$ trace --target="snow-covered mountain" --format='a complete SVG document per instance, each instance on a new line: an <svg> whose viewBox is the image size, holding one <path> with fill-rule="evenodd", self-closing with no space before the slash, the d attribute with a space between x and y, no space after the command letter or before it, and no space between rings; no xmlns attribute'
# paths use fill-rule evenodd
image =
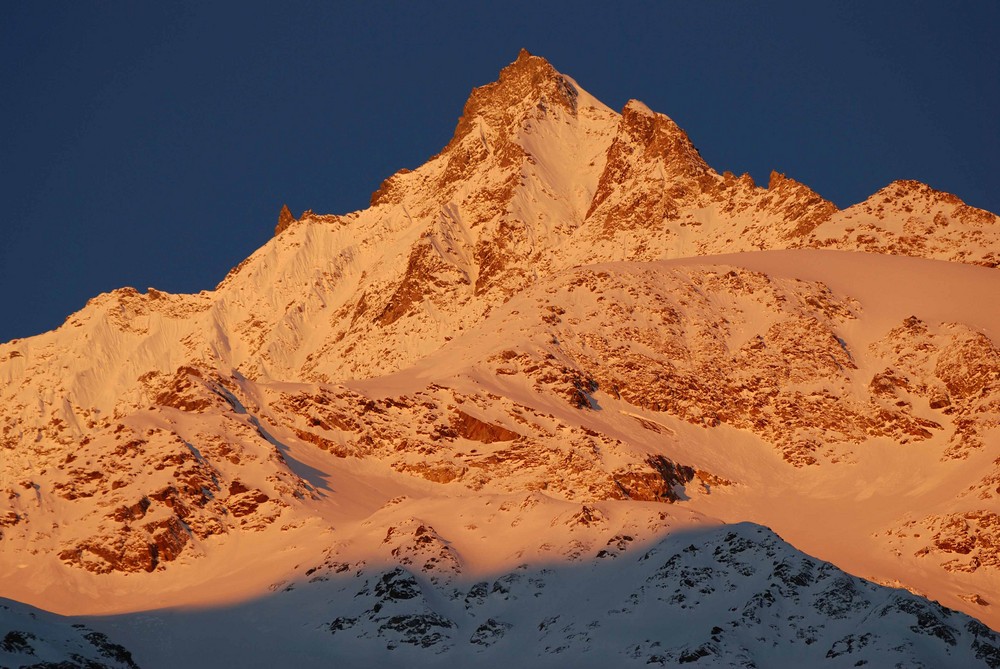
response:
<svg viewBox="0 0 1000 669"><path fill-rule="evenodd" d="M83 623L73 623L58 616L7 600L0 604L0 631L3 635L0 639L0 666L57 669L95 668L134 669L138 667L128 650L112 641L104 634L93 630Z"/></svg>
<svg viewBox="0 0 1000 669"><path fill-rule="evenodd" d="M917 182L894 182L861 204L840 210L804 185L775 172L766 188L708 166L677 124L634 100L615 113L545 61L523 51L495 82L472 92L450 144L421 167L393 175L373 194L370 208L341 216L281 213L275 236L211 290L188 296L127 288L98 296L54 331L0 346L0 596L63 614L117 614L104 621L143 667L197 662L200 645L170 641L196 627L239 643L229 623L266 633L279 611L290 640L322 627L324 641L271 651L315 663L324 653L395 657L401 665L489 657L531 660L563 648L578 665L589 659L801 666L816 661L999 666L997 640L989 628L923 598L1000 626L1000 347L1000 219ZM517 614L495 597L505 578L518 599ZM211 607L205 613L151 612L172 605Z"/></svg>

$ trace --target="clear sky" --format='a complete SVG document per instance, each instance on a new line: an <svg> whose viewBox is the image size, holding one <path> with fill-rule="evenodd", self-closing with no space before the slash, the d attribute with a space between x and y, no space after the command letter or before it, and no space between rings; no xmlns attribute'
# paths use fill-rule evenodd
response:
<svg viewBox="0 0 1000 669"><path fill-rule="evenodd" d="M896 178L919 179L990 211L1000 211L1000 2L984 1L796 1L527 2L504 0L483 8L476 2L154 2L3 3L0 15L0 342L54 328L92 296L124 285L186 293L212 288L231 268L270 238L281 204L330 214L363 208L381 180L402 167L415 168L447 143L470 88L490 82L522 47L545 58L615 109L634 97L675 119L717 171L747 172L764 185L772 168L786 173L842 206L853 205Z"/></svg>

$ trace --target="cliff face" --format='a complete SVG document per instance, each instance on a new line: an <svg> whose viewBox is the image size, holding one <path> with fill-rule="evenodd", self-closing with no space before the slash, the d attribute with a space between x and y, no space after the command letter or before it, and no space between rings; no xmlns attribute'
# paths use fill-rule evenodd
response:
<svg viewBox="0 0 1000 669"><path fill-rule="evenodd" d="M634 100L616 114L542 59L523 51L495 82L473 91L449 144L423 166L387 178L364 211L335 216L281 211L275 238L234 269L215 290L192 295L123 289L96 297L56 331L0 345L0 570L13 596L65 611L129 610L152 582L168 604L206 602L254 594L333 542L354 560L378 550L386 562L463 565L466 570L506 570L523 561L579 556L620 534L630 513L629 541L654 542L684 524L749 520L774 527L795 544L856 573L912 588L996 624L997 431L1000 426L1000 321L987 307L1000 292L998 218L916 182L897 182L842 212L804 185L775 172L766 188L708 167L683 129ZM507 507L504 529L480 535L482 521L456 511L455 499L478 508ZM541 512L551 502L583 519L568 526ZM243 571L211 581L239 553ZM403 522L414 524L412 544L395 545ZM93 594L112 581L122 595L113 601ZM485 620L484 639L506 628ZM807 522L801 508L826 520Z"/></svg>

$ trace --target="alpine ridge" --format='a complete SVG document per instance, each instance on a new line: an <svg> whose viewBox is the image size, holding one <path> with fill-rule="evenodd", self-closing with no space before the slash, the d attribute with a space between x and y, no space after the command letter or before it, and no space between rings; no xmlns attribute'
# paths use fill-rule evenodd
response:
<svg viewBox="0 0 1000 669"><path fill-rule="evenodd" d="M317 666L347 656L422 666L487 658L550 666L698 662L710 666L1000 665L1000 558L1000 314L990 306L1000 294L1000 219L916 181L897 181L843 211L803 184L775 171L766 187L708 165L676 122L633 99L616 113L546 61L523 50L495 81L472 91L449 143L422 166L393 174L372 194L370 208L341 215L280 211L274 237L209 290L189 295L125 288L95 297L54 331L0 345L0 597L0 664L69 661L76 666L210 665L205 647L169 641L204 629L226 641L215 652L228 663ZM284 618L285 643L260 654L238 641L270 618ZM104 615L79 627L56 616Z"/></svg>

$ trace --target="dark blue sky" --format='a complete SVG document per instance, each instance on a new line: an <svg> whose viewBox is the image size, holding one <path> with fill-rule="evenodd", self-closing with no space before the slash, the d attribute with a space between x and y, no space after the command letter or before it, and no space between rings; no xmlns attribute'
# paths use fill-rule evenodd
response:
<svg viewBox="0 0 1000 669"><path fill-rule="evenodd" d="M749 173L764 184L771 169L783 171L843 207L861 200L895 178L919 179L983 208L1000 212L1000 45L1000 2L767 2L534 3L506 0L486 10L471 2L263 3L5 3L0 10L0 226L0 342L54 328L98 292L126 285L185 293L213 287L233 266L270 238L280 205L337 214L364 207L381 180L400 168L418 166L447 142L471 87L490 82L522 47L541 55L615 109L634 97L677 120L715 169Z"/></svg>

